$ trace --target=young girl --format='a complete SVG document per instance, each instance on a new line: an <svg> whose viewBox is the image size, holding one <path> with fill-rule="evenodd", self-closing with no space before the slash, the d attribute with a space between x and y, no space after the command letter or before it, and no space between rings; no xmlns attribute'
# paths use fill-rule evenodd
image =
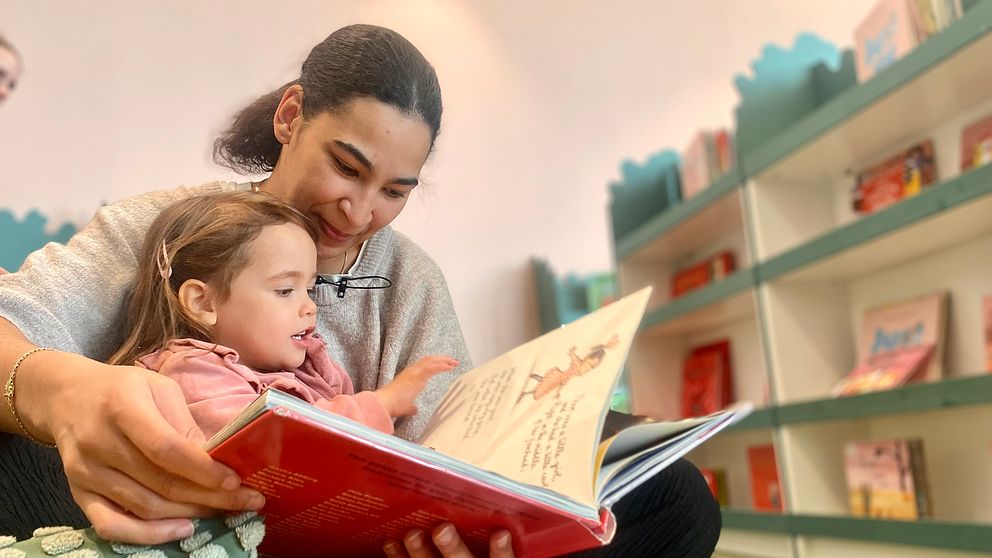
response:
<svg viewBox="0 0 992 558"><path fill-rule="evenodd" d="M442 356L425 356L377 391L355 393L349 375L329 357L325 344L316 332L316 306L310 296L316 279L316 229L304 214L272 195L250 192L229 192L188 198L170 205L155 219L146 235L137 280L129 301L127 340L110 359L110 364L135 364L173 378L181 388L194 418L208 439L267 388L280 389L316 405L388 433L393 433L393 418L417 413L413 402L431 376L456 368L456 360Z"/></svg>

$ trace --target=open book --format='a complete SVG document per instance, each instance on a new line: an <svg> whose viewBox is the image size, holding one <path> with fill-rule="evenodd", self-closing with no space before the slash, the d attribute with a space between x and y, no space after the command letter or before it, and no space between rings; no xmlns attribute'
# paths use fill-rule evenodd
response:
<svg viewBox="0 0 992 558"><path fill-rule="evenodd" d="M609 411L609 401L650 294L646 288L519 347L467 373L455 381L433 415L419 443L408 442L329 413L276 390L267 391L207 443L213 457L237 470L246 484L266 493L267 534L261 552L282 556L380 556L382 543L389 538L400 539L411 527L430 529L444 521L455 523L471 548L481 553L492 530L509 529L517 557L551 556L609 543L616 527L609 507L626 494L715 433L749 413L747 403L705 417L662 423Z"/></svg>

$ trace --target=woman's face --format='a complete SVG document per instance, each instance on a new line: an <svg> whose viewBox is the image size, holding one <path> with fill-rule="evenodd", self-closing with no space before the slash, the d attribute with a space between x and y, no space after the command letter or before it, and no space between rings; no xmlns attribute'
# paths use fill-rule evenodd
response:
<svg viewBox="0 0 992 558"><path fill-rule="evenodd" d="M20 62L17 56L13 52L8 49L0 47L0 103L3 103L16 87L21 71Z"/></svg>
<svg viewBox="0 0 992 558"><path fill-rule="evenodd" d="M275 169L265 185L266 190L287 200L314 220L320 231L318 246L318 272L335 274L346 250L356 255L358 246L396 218L419 182L419 174L430 149L431 135L429 126L419 118L406 115L392 106L370 98L357 98L335 112L324 112L304 122L301 116L290 111L282 140L284 145ZM276 136L280 137L280 113L276 115Z"/></svg>

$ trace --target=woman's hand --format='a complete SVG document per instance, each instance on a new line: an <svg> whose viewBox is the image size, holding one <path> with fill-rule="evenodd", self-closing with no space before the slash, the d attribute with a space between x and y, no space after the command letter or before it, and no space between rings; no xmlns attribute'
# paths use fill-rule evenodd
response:
<svg viewBox="0 0 992 558"><path fill-rule="evenodd" d="M205 440L189 412L182 392L173 380L144 369L130 366L110 366L70 353L40 352L25 361L17 378L17 405L30 432L57 444L73 497L101 537L122 542L156 544L192 535L191 517L210 515L216 510L258 509L265 501L260 493L240 486L240 479L231 469L213 460L201 446Z"/></svg>
<svg viewBox="0 0 992 558"><path fill-rule="evenodd" d="M466 546L454 526L449 523L438 525L433 531L431 540L433 544L425 540L424 533L419 530L413 530L407 533L402 543L393 540L387 541L383 548L387 558L431 558L435 556L431 548L435 547L441 554L442 558L475 558ZM493 533L490 538L489 545L489 558L514 558L509 531L501 530Z"/></svg>

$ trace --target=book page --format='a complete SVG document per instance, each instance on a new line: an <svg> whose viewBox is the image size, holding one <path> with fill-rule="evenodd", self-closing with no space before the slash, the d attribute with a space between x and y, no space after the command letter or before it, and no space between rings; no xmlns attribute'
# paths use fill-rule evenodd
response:
<svg viewBox="0 0 992 558"><path fill-rule="evenodd" d="M454 383L434 414L420 443L451 456L515 480L555 491L593 507L597 506L594 491L594 463L603 419L632 339L640 323L651 289L643 289L574 322L518 347L465 374Z"/></svg>

